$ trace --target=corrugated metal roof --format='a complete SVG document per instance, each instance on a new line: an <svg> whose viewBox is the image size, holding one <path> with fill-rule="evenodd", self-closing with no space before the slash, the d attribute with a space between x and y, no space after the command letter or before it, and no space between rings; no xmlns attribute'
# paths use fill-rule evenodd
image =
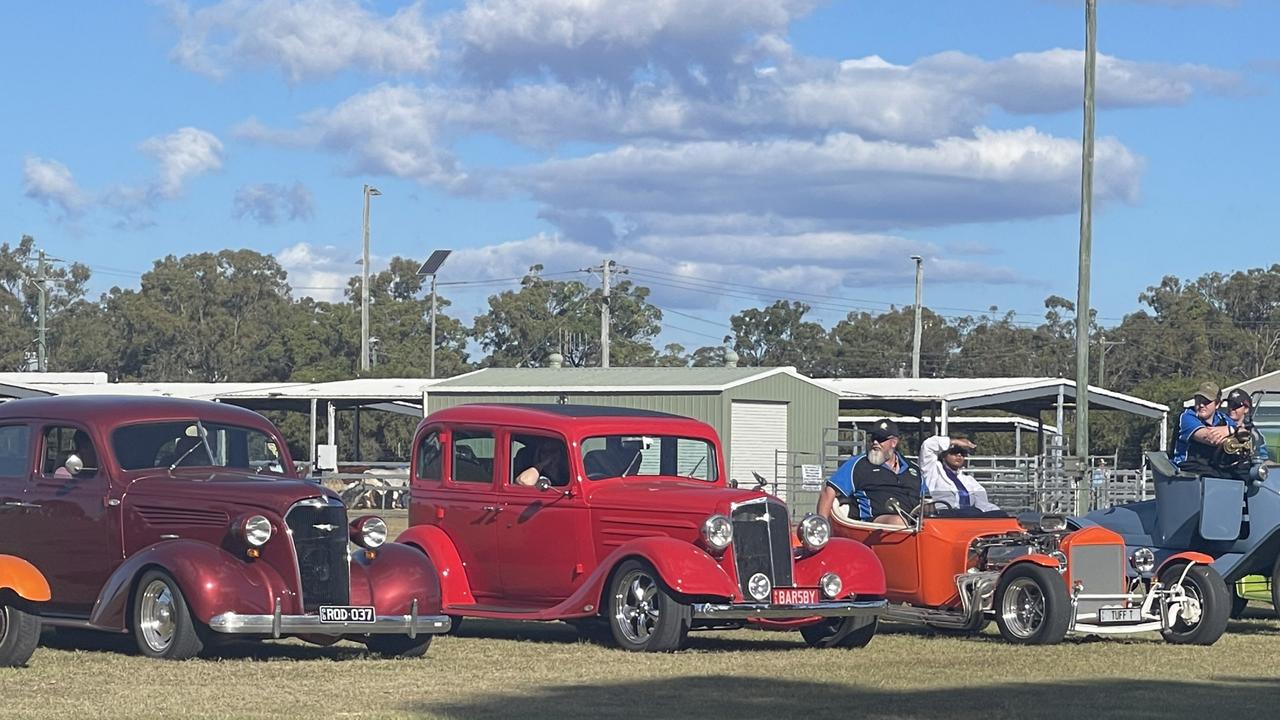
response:
<svg viewBox="0 0 1280 720"><path fill-rule="evenodd" d="M430 392L441 393L574 392L579 393L602 392L719 392L752 381L778 374L785 374L810 383L814 381L799 374L791 367L719 367L505 368L487 368L448 379L433 386Z"/></svg>
<svg viewBox="0 0 1280 720"><path fill-rule="evenodd" d="M853 378L815 379L814 382L825 385L838 393L843 401L874 406L875 402L948 403L953 409L987 407L997 407L1012 403L1026 403L1037 398L1045 399L1056 395L1060 387L1067 400L1074 401L1076 392L1075 381L1062 378L1023 378ZM1089 404L1151 417L1158 417L1169 411L1167 406L1137 397L1093 386L1088 386Z"/></svg>

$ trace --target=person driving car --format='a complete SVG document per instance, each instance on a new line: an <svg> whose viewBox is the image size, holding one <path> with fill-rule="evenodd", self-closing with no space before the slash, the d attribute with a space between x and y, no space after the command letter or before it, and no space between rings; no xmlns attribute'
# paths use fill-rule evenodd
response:
<svg viewBox="0 0 1280 720"><path fill-rule="evenodd" d="M514 477L513 484L531 487L535 486L541 477L547 477L553 486L563 485L567 483L565 452L563 444L551 439L542 439L537 441L533 459L529 461L525 451L529 449L527 445L517 453L514 462L516 467L525 466Z"/></svg>
<svg viewBox="0 0 1280 720"><path fill-rule="evenodd" d="M1212 475L1220 472L1221 446L1234 432L1233 423L1219 409L1221 394L1220 388L1212 382L1204 382L1199 385L1193 397L1192 407L1186 408L1179 418L1179 427L1172 461L1180 470L1199 475Z"/></svg>
<svg viewBox="0 0 1280 720"><path fill-rule="evenodd" d="M898 452L899 430L895 422L886 418L876 422L868 433L869 449L865 454L852 457L840 466L827 481L818 500L817 513L830 520L835 502L848 504L850 518L885 524L905 526L906 522L894 508L894 504L904 512L910 512L920 504L922 490L921 474L918 467Z"/></svg>

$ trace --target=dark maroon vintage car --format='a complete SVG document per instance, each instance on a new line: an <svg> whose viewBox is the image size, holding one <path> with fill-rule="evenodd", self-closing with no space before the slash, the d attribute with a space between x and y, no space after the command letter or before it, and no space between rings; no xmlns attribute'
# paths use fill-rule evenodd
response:
<svg viewBox="0 0 1280 720"><path fill-rule="evenodd" d="M666 651L681 647L690 629L752 626L800 632L811 645L857 647L870 642L885 604L885 579L880 563L866 545L830 536L831 527L824 518L811 514L792 524L784 501L760 491L728 487L719 437L708 424L670 414L605 407L566 405L465 405L434 413L422 422L415 437L411 492L410 528L398 539L426 551L440 571L445 613L457 617L568 621L589 637L609 638L628 651Z"/></svg>
<svg viewBox="0 0 1280 720"><path fill-rule="evenodd" d="M131 633L143 655L173 659L191 658L221 638L294 636L322 644L350 638L386 655L417 655L425 651L433 634L448 631L449 619L441 614L437 572L421 551L387 542L385 522L371 515L348 521L347 510L332 491L296 477L286 445L270 422L248 410L212 402L114 396L83 396L16 400L0 405L0 552L24 557L47 577L53 598L37 608L45 626Z"/></svg>

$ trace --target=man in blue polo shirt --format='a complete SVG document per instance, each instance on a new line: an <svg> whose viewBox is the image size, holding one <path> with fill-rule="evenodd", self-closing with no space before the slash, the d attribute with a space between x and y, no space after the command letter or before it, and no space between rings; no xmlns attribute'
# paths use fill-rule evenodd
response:
<svg viewBox="0 0 1280 720"><path fill-rule="evenodd" d="M898 452L899 430L893 420L883 419L876 422L868 433L870 445L866 454L853 457L841 465L827 482L818 500L817 513L829 519L835 502L848 503L850 518L888 524L905 525L901 517L889 506L892 499L905 511L913 510L921 502L922 484L919 469Z"/></svg>
<svg viewBox="0 0 1280 720"><path fill-rule="evenodd" d="M1233 433L1233 427L1226 415L1219 410L1221 398L1220 388L1212 382L1203 382L1197 389L1193 398L1192 407L1185 409L1179 418L1179 425L1172 462L1181 470L1200 475L1213 475L1218 469L1219 450L1223 443Z"/></svg>

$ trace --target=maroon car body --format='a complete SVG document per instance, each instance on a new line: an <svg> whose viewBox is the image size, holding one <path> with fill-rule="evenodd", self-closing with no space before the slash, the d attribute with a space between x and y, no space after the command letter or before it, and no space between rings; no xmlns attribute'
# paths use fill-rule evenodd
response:
<svg viewBox="0 0 1280 720"><path fill-rule="evenodd" d="M557 405L465 405L433 413L420 424L415 437L411 479L410 527L398 540L425 550L440 573L444 612L450 616L569 621L588 634L610 635L620 645L631 650L669 650L680 646L689 628L756 626L800 629L813 645L862 645L872 638L885 591L883 568L862 543L818 536L830 529L822 518L806 517L802 524L814 533L809 547L795 539L784 502L763 492L728 487L718 434L706 423L663 413L593 406ZM534 487L520 484L521 472L532 463L542 476ZM534 456L546 448L545 462Z"/></svg>
<svg viewBox="0 0 1280 720"><path fill-rule="evenodd" d="M448 618L439 614L440 593L435 570L421 553L403 545L379 543L379 519L361 518L349 524L346 509L333 492L296 476L286 445L270 422L252 411L213 402L118 396L74 396L17 400L0 405L0 553L21 554L49 579L53 599L38 608L44 625L132 633L144 654L170 658L190 657L220 635L259 637L299 636L323 643L349 637L387 654L419 654L433 634L448 630Z"/></svg>

